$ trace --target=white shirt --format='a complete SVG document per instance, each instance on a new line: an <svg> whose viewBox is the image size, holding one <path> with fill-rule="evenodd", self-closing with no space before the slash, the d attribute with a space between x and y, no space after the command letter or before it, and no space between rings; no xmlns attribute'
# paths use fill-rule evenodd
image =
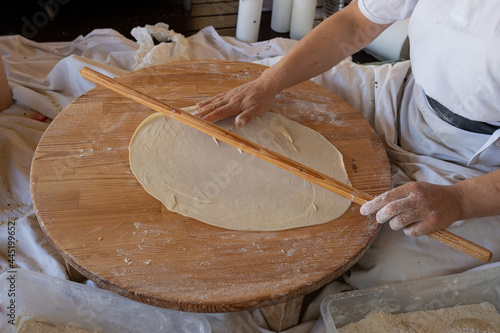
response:
<svg viewBox="0 0 500 333"><path fill-rule="evenodd" d="M500 121L500 9L498 1L490 0L359 0L358 5L363 14L371 21L377 23L391 23L410 16L409 33L412 70L417 84L421 86L427 95L435 99L455 113L472 120L495 123Z"/></svg>

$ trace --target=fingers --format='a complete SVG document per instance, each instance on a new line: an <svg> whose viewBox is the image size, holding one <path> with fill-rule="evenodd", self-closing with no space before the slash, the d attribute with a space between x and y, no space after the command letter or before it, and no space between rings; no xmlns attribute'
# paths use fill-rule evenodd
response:
<svg viewBox="0 0 500 333"><path fill-rule="evenodd" d="M388 223L392 230L403 230L404 233L409 236L421 236L433 231L429 223L421 223L425 221L429 221L429 217L422 213L422 211L413 207L409 199L403 199L389 204L377 212L376 218L378 223Z"/></svg>
<svg viewBox="0 0 500 333"><path fill-rule="evenodd" d="M222 93L208 99L197 103L196 105L199 110L195 113L203 113L208 111L213 107L209 107L210 103L211 104L218 99L220 99L223 95L223 93Z"/></svg>
<svg viewBox="0 0 500 333"><path fill-rule="evenodd" d="M398 230L402 229L407 236L418 236L442 229L450 225L455 219L449 214L446 203L443 199L446 188L425 183L410 183L387 192L379 196L362 206L360 210L361 214L366 215L375 214L377 222L382 223L388 223L393 230Z"/></svg>
<svg viewBox="0 0 500 333"><path fill-rule="evenodd" d="M261 114L263 113L262 111L255 107L251 107L238 115L235 120L235 123L238 128L241 128Z"/></svg>
<svg viewBox="0 0 500 333"><path fill-rule="evenodd" d="M422 236L432 232L437 231L428 224L424 223L421 223L424 221L420 221L412 224L404 228L403 229L403 233L404 231L405 235L413 237Z"/></svg>
<svg viewBox="0 0 500 333"><path fill-rule="evenodd" d="M200 109L193 113L194 115L210 122L214 122L232 116L237 115L235 123L238 128L241 128L271 107L273 102L272 98L268 103L259 103L255 101L245 99L239 96L237 98L229 96L226 99L223 95L222 97L215 97L206 101L198 103L197 105Z"/></svg>
<svg viewBox="0 0 500 333"><path fill-rule="evenodd" d="M210 104L209 104L197 111L195 115L207 121L211 122L215 122L222 119L232 116L238 113L231 105L225 104L222 102L215 102Z"/></svg>
<svg viewBox="0 0 500 333"><path fill-rule="evenodd" d="M414 206L411 201L412 200L404 199L400 199L389 203L379 210L376 214L376 218L378 223L383 223L394 220L397 216L399 219L397 224L391 224L391 227L396 230L407 225L416 221L410 218L415 217Z"/></svg>
<svg viewBox="0 0 500 333"><path fill-rule="evenodd" d="M377 212L388 204L399 199L406 198L409 194L404 187L400 187L384 193L370 201L366 203L361 207L360 212L363 215L370 215ZM379 222L382 223L384 222Z"/></svg>
<svg viewBox="0 0 500 333"><path fill-rule="evenodd" d="M205 101L197 103L198 110L193 114L209 122L214 122L235 115L239 115L235 121L237 127L242 127L256 116L252 116L252 107L245 109L247 107L243 102L243 96L235 95L236 91L224 92Z"/></svg>
<svg viewBox="0 0 500 333"><path fill-rule="evenodd" d="M378 223L388 223L392 230L398 230L403 229L404 234L411 236L418 236L423 235L426 230L425 225L421 223L427 216L422 216L422 212L416 208L412 201L408 196L406 198L397 200L386 205L376 213L376 219Z"/></svg>
<svg viewBox="0 0 500 333"><path fill-rule="evenodd" d="M209 104L213 102L213 100L214 100L220 96L218 95L216 96L210 98L210 99L198 102L196 105L199 109L200 109Z"/></svg>
<svg viewBox="0 0 500 333"><path fill-rule="evenodd" d="M247 109L240 113L239 109L235 108L232 104L225 104L221 102L212 102L194 113L197 116L205 120L210 122L214 122L234 115L238 115L235 120L235 123L238 128L241 128L261 114L260 110L254 106Z"/></svg>
<svg viewBox="0 0 500 333"><path fill-rule="evenodd" d="M236 114L240 112L234 107L231 102L225 99L225 93L222 93L207 100L198 103L195 105L199 108L194 114L194 115L211 122L214 122L218 120L223 119Z"/></svg>
<svg viewBox="0 0 500 333"><path fill-rule="evenodd" d="M273 85L269 83L269 80L259 78L227 91L210 98L205 101L197 103L198 110L193 114L207 121L214 122L231 116L238 115L235 120L236 127L242 127L259 115L265 112L271 108L274 102L275 97L278 92Z"/></svg>

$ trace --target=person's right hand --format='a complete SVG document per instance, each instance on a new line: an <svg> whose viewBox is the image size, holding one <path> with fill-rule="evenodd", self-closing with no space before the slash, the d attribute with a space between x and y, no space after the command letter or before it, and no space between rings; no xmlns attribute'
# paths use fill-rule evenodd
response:
<svg viewBox="0 0 500 333"><path fill-rule="evenodd" d="M204 101L197 103L198 110L193 114L199 117L210 122L214 122L226 118L230 116L237 115L235 121L235 125L240 128L261 114L267 111L272 107L275 97L279 91L275 82L271 79L262 77L225 92L219 94Z"/></svg>

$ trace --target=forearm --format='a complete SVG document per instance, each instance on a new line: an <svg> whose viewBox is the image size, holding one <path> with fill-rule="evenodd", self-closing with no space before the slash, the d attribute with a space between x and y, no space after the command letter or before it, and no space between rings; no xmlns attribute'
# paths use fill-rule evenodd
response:
<svg viewBox="0 0 500 333"><path fill-rule="evenodd" d="M321 23L307 35L275 65L264 72L263 79L272 81L279 91L314 77L331 68L347 57L353 54L366 46L382 32L389 25L379 25L368 20L360 11L357 4L353 3Z"/></svg>
<svg viewBox="0 0 500 333"><path fill-rule="evenodd" d="M480 217L500 215L500 169L492 172L476 177L462 181L452 186L457 193L459 198L461 208L460 219L467 219Z"/></svg>
<svg viewBox="0 0 500 333"><path fill-rule="evenodd" d="M334 66L347 57L367 45L388 26L375 24L367 19L360 11L357 3L353 3L326 20L307 35L275 65L265 70L259 78L229 91L219 94L197 104L199 109L195 114L207 121L214 122L236 114L235 125L240 128L256 117L272 107L276 95L282 90L312 78L324 72Z"/></svg>

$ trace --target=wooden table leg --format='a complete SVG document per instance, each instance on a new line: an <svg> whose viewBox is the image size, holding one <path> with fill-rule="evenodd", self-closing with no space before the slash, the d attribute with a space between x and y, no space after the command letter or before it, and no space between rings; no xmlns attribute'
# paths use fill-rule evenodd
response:
<svg viewBox="0 0 500 333"><path fill-rule="evenodd" d="M67 272L71 281L78 282L82 282L86 280L86 278L74 268L66 261L65 260L65 264Z"/></svg>
<svg viewBox="0 0 500 333"><path fill-rule="evenodd" d="M294 326L298 324L301 312L304 297L302 296L286 302L266 307L260 309L269 326L271 330L278 332L285 330Z"/></svg>
<svg viewBox="0 0 500 333"><path fill-rule="evenodd" d="M266 307L260 309L271 330L278 332L285 330L297 325L299 322L301 312L304 299L304 295L286 302ZM78 282L82 282L87 279L75 269L65 260L65 266L71 281Z"/></svg>

